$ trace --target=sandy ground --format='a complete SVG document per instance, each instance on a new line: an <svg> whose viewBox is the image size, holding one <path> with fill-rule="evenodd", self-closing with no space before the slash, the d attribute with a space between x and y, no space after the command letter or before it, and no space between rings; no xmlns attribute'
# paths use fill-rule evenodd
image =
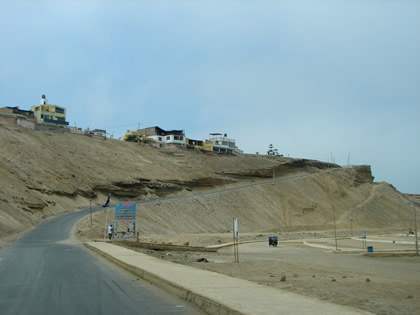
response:
<svg viewBox="0 0 420 315"><path fill-rule="evenodd" d="M103 204L110 193L112 204L119 200L153 201L149 203L138 204L138 211L142 216L138 222L140 229L148 234L223 233L231 229L232 216L240 220L241 232L266 231L282 231L286 228L291 229L319 230L332 228L334 211L338 228L344 228L352 222L355 228L379 228L388 227L398 222L405 228L412 228L413 196L404 196L390 184L373 182L373 175L368 165L341 168L337 165L305 159L248 154L232 155L209 153L179 148L168 150L114 140L26 129L16 126L13 120L0 117L0 177L0 237L26 230L38 224L48 217L83 208ZM175 196L183 198L163 200Z"/></svg>
<svg viewBox="0 0 420 315"><path fill-rule="evenodd" d="M135 249L155 257L190 266L209 270L235 277L313 297L339 304L346 305L378 314L418 314L420 303L420 257L399 256L387 257L363 256L366 252L360 239L361 231L352 231L355 239L351 239L350 230L338 230L337 248L343 252L304 246L303 241L313 245L320 245L335 249L334 231L301 231L277 233L280 242L277 248L268 246L268 236L273 233L240 233L240 240L245 243L239 246L240 262L235 264L232 246L223 247L214 253L139 249ZM196 246L222 245L232 241L232 233L216 233L212 234L175 234L171 235L153 234L140 234L140 242ZM367 246L372 246L375 253L381 252L410 251L413 255L415 247L414 237L406 234L405 230L393 230L391 234L384 235L385 230L367 230ZM75 230L80 239L102 239L90 224L90 219L87 217L80 221ZM93 225L97 224L102 216L93 216ZM209 262L199 262L203 258Z"/></svg>
<svg viewBox="0 0 420 315"><path fill-rule="evenodd" d="M385 257L363 256L358 253L350 254L340 254L333 251L313 248L303 245L303 241L335 246L335 240L330 238L313 239L313 235L321 235L327 232L288 233L281 238L305 237L312 237L307 239L281 241L277 248L268 246L266 234L244 235L241 239L255 239L254 242L239 245L239 263L234 263L233 248L230 246L219 249L216 253L136 249L152 256L178 263L217 272L231 276L317 298L339 304L346 305L378 314L418 314L418 309L420 305L420 258L414 256ZM203 244L216 238L218 244L231 239L231 234L219 235L186 235L178 237L178 241L190 239L196 245L201 242ZM386 243L369 243L368 246L374 246L374 251L405 250L410 249L413 253L414 245ZM361 248L361 241L346 239L338 239L339 248ZM409 238L405 236L392 235L394 236L375 236L379 240ZM208 262L198 262L204 258ZM155 234L154 241L160 238ZM167 238L167 243L174 243ZM163 237L159 240L164 243ZM414 237L409 240L414 242Z"/></svg>

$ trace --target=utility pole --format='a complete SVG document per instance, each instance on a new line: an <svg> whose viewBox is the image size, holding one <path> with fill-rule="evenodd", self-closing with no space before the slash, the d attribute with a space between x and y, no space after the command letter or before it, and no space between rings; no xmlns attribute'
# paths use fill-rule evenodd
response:
<svg viewBox="0 0 420 315"><path fill-rule="evenodd" d="M399 219L399 228L401 228L401 207L397 208L399 209L398 213Z"/></svg>
<svg viewBox="0 0 420 315"><path fill-rule="evenodd" d="M416 207L415 200L413 200L414 215L415 231L415 236L416 252L416 256L419 256L418 239L417 230L417 224Z"/></svg>
<svg viewBox="0 0 420 315"><path fill-rule="evenodd" d="M337 241L336 223L335 216L335 207L333 204L333 212L334 226L335 240L335 244L336 250L338 250Z"/></svg>
<svg viewBox="0 0 420 315"><path fill-rule="evenodd" d="M140 131L139 133L140 129L140 125L141 125L139 121L138 126L137 132L138 130L137 135L137 141L139 145L140 143Z"/></svg>

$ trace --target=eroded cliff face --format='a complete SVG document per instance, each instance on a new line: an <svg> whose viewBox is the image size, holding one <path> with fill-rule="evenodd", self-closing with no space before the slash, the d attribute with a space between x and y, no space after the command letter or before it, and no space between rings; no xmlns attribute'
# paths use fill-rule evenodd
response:
<svg viewBox="0 0 420 315"><path fill-rule="evenodd" d="M168 151L116 140L101 140L78 135L29 130L18 127L10 120L0 118L0 175L2 179L0 186L0 236L18 231L24 230L49 216L89 206L90 197L94 206L105 202L107 194L111 194L113 200L142 200L175 195L190 195L194 193L241 186L266 181L272 178L288 178L303 175L310 176L274 183L273 187L282 187L279 191L264 185L224 192L210 196L208 201L190 197L190 201L174 200L163 210L159 208L162 217L153 219L173 222L163 230L174 231L184 230L185 222L197 227L201 226L202 215L197 217L193 212L203 208L208 214L207 220L213 224L204 224L203 228L188 229L201 232L206 228L225 229L218 218L226 216L231 217L233 207L247 209L242 215L249 218L249 229L266 227L270 225L290 225L313 224L327 218L322 214L327 207L324 201L344 198L347 204L361 209L374 208L371 202L360 205L370 196L374 185L369 166L352 169L341 169L337 165L308 160L252 155L221 155L181 149ZM399 192L377 189L376 194L387 196L400 196ZM148 207L161 207L156 204L150 203ZM368 220L375 220L374 216L368 216ZM191 201L194 205L184 206Z"/></svg>

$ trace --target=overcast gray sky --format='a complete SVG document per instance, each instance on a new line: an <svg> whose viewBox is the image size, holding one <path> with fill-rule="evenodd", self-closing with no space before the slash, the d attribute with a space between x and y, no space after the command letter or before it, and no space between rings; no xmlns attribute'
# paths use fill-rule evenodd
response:
<svg viewBox="0 0 420 315"><path fill-rule="evenodd" d="M42 94L46 94L50 103L67 107L67 120L78 127L103 128L119 139L126 130L157 125L165 129L184 129L188 138L205 139L212 132L228 133L246 153L266 153L270 142L285 156L322 160L332 160L341 165L346 165L350 151L350 164L370 164L376 181L387 181L403 192L420 193L419 175L420 95L420 1L367 0L339 1L334 0L220 1L110 1L40 1L0 0L0 106L18 106L23 109L39 103Z"/></svg>

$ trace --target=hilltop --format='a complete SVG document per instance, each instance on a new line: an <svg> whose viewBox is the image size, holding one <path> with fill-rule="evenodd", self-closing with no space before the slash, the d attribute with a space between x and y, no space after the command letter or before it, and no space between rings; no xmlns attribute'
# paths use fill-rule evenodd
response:
<svg viewBox="0 0 420 315"><path fill-rule="evenodd" d="M165 150L138 144L109 139L101 139L68 133L62 134L49 131L30 130L16 126L13 120L0 117L0 172L2 179L0 186L0 236L25 230L51 216L89 206L89 197L95 206L105 202L109 192L113 200L143 200L176 195L188 196L200 192L244 187L208 195L143 204L138 207L139 226L143 232L168 234L225 232L230 229L232 216L237 216L241 223L241 231L269 231L332 228L332 207L335 207L338 226L346 226L351 218L355 224L368 228L401 227L401 221L408 229L413 207L408 198L388 183L375 183L369 166L342 168L337 165L310 160L271 156L241 154L237 155L228 155L182 149ZM285 179L263 184L273 178L273 168L276 179ZM263 183L259 185L242 187L251 183Z"/></svg>

